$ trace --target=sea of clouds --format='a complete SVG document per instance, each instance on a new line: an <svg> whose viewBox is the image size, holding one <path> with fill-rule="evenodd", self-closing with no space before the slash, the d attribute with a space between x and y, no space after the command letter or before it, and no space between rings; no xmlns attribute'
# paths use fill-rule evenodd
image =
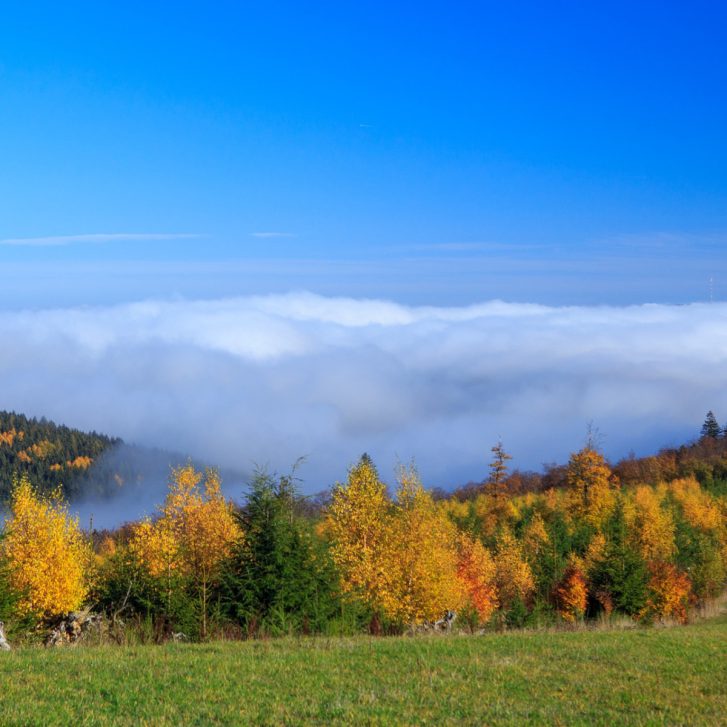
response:
<svg viewBox="0 0 727 727"><path fill-rule="evenodd" d="M122 437L127 441L179 451L222 467L250 473L256 463L284 473L302 455L307 461L299 471L305 492L316 492L345 477L347 467L365 451L372 455L388 479L397 461L415 460L426 484L448 487L485 477L491 447L500 437L518 467L539 469L543 462L562 461L583 443L588 422L599 428L605 452L613 458L646 452L696 436L707 408L727 417L727 304L645 305L626 307L551 307L494 301L463 307L411 307L381 300L360 300L295 294L202 301L153 301L102 307L0 313L0 407Z"/></svg>

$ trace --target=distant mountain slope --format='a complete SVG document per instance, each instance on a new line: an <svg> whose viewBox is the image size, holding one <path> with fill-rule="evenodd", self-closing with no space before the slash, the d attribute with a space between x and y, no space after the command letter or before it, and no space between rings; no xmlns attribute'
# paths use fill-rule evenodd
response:
<svg viewBox="0 0 727 727"><path fill-rule="evenodd" d="M132 518L144 509L150 510L164 498L171 468L190 462L202 470L208 463L194 460L182 453L125 443L122 439L92 432L84 432L43 419L37 419L13 412L0 411L0 510L9 499L14 478L27 473L31 481L41 492L49 493L59 487L65 499L72 503L113 501L117 504L121 495ZM252 473L223 468L220 473L231 496L240 497ZM133 512L135 505L142 509Z"/></svg>
<svg viewBox="0 0 727 727"><path fill-rule="evenodd" d="M87 433L48 421L44 418L36 419L12 412L0 411L0 501L7 501L14 477L25 473L41 491L48 492L60 486L67 499L74 499L90 490L98 491L99 474L92 465L105 453L122 444L122 440L93 432ZM113 473L105 473L104 479L113 479Z"/></svg>

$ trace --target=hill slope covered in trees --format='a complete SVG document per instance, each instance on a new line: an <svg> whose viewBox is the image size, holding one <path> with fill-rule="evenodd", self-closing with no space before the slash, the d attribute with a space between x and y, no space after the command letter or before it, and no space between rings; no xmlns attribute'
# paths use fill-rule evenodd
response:
<svg viewBox="0 0 727 727"><path fill-rule="evenodd" d="M104 453L121 444L122 440L93 432L87 433L43 419L36 419L12 412L0 411L0 501L7 501L14 480L25 473L41 492L50 492L60 487L65 497L71 501L95 488L91 483L99 482L100 473L95 465ZM100 478L113 481L114 473L107 473Z"/></svg>

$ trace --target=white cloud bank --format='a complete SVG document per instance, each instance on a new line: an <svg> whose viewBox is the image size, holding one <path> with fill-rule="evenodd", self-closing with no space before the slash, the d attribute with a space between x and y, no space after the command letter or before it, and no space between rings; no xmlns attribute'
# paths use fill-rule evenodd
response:
<svg viewBox="0 0 727 727"><path fill-rule="evenodd" d="M491 445L501 436L518 466L539 468L543 461L562 460L582 443L587 422L593 420L605 436L605 451L613 457L650 450L695 435L708 408L727 418L727 304L712 305L560 308L492 302L461 308L408 307L385 301L324 298L304 293L198 302L147 302L102 308L0 313L0 407L124 437L129 441L175 449L226 467L249 470L255 461L283 472L302 454L309 458L300 473L310 493L344 477L348 465L367 450L387 476L396 460L415 457L427 485L452 485L485 475Z"/></svg>

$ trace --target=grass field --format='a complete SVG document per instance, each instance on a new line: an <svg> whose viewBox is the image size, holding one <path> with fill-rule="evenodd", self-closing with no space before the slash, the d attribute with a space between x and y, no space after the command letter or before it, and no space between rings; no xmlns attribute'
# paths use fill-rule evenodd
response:
<svg viewBox="0 0 727 727"><path fill-rule="evenodd" d="M727 617L684 627L602 631L515 633L468 636L278 640L236 643L126 647L92 647L49 650L30 648L0 654L0 721L3 725L62 724L383 724L727 724Z"/></svg>

